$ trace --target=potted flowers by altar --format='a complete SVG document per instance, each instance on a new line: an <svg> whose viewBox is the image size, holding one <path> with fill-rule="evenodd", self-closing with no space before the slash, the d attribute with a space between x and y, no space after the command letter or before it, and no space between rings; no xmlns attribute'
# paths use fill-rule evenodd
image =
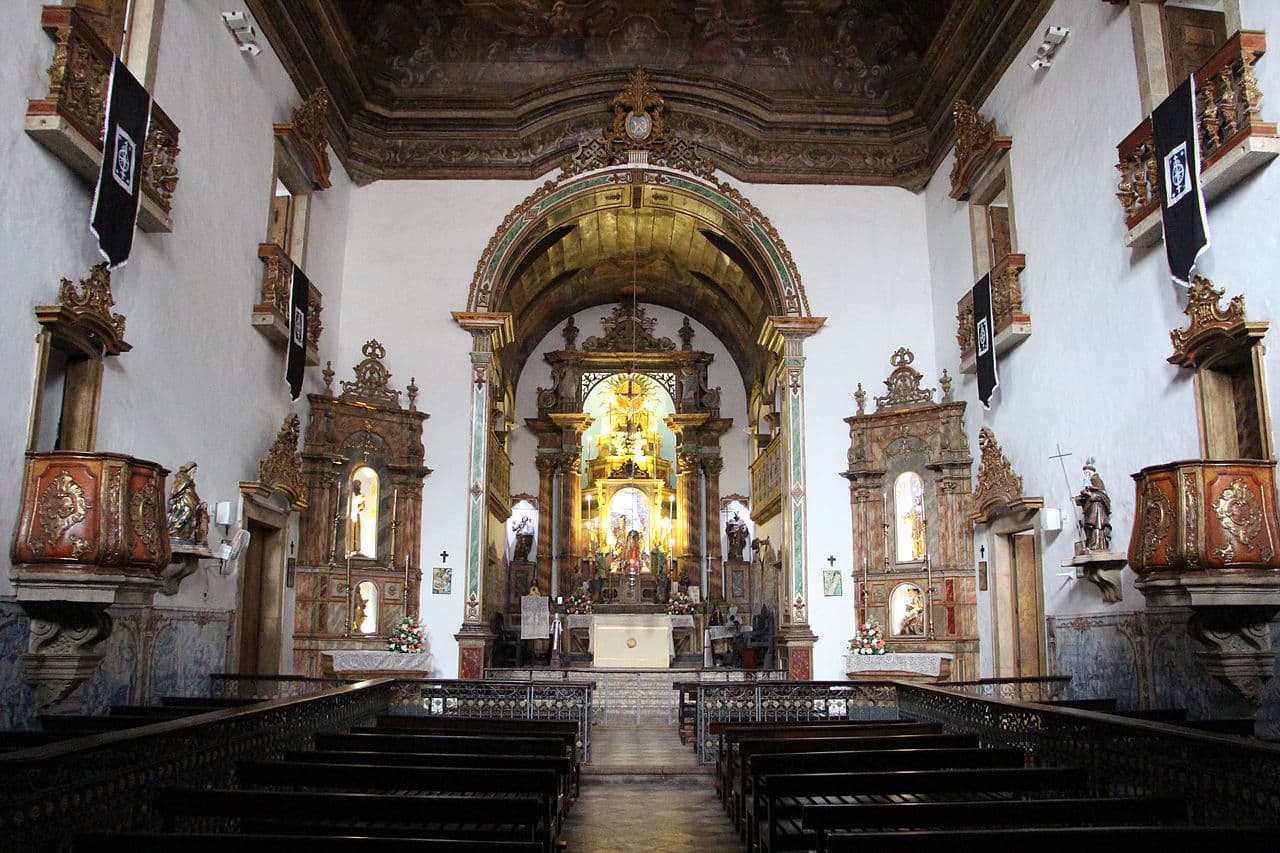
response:
<svg viewBox="0 0 1280 853"><path fill-rule="evenodd" d="M592 613L592 603L589 596L585 591L577 590L572 593L566 601L565 610L568 614L588 614Z"/></svg>
<svg viewBox="0 0 1280 853"><path fill-rule="evenodd" d="M881 627L876 619L872 618L861 625L861 629L856 636L849 641L849 649L852 654L865 655L884 655L886 651Z"/></svg>
<svg viewBox="0 0 1280 853"><path fill-rule="evenodd" d="M425 640L423 631L417 621L405 616L387 639L387 651L401 653L420 653L424 651Z"/></svg>
<svg viewBox="0 0 1280 853"><path fill-rule="evenodd" d="M675 615L688 615L695 613L695 604L687 593L677 590L671 593L667 608L668 614Z"/></svg>

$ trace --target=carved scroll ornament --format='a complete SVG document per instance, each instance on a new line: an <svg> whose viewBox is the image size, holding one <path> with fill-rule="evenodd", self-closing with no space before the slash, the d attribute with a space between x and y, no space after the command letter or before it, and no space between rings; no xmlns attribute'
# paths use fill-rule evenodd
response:
<svg viewBox="0 0 1280 853"><path fill-rule="evenodd" d="M951 176L951 198L958 200L967 200L974 179L983 165L996 156L999 151L1010 149L1012 142L1010 137L998 135L994 119L984 118L965 100L956 100L953 109L956 134L955 156Z"/></svg>
<svg viewBox="0 0 1280 853"><path fill-rule="evenodd" d="M986 426L979 431L978 441L981 457L976 487L973 493L971 519L977 523L984 523L1006 512L1043 507L1043 498L1023 496L1023 479L1014 472L1010 461L1004 454L992 430Z"/></svg>
<svg viewBox="0 0 1280 853"><path fill-rule="evenodd" d="M890 361L894 368L885 382L888 391L886 395L875 397L877 412L920 405L931 405L934 401L935 389L922 389L920 385L923 375L910 366L916 357L909 349L901 347L891 356Z"/></svg>
<svg viewBox="0 0 1280 853"><path fill-rule="evenodd" d="M285 496L292 508L300 510L307 506L306 487L301 468L301 455L298 449L300 434L300 420L297 414L290 414L285 420L266 456L258 462L258 480L254 482L241 482L242 490L267 495L277 492Z"/></svg>
<svg viewBox="0 0 1280 853"><path fill-rule="evenodd" d="M1215 357L1227 349L1246 347L1265 336L1269 323L1263 321L1250 322L1246 320L1244 296L1240 295L1233 297L1224 309L1220 303L1226 291L1214 287L1212 281L1202 276L1194 276L1188 294L1188 303L1184 313L1189 319L1187 327L1170 331L1174 352L1167 360L1171 363L1186 367L1195 366Z"/></svg>
<svg viewBox="0 0 1280 853"><path fill-rule="evenodd" d="M331 186L329 178L331 171L325 134L325 121L331 99L327 88L321 87L313 92L304 103L292 111L291 122L274 126L275 132L296 157L307 173L308 178L316 190L324 190Z"/></svg>
<svg viewBox="0 0 1280 853"><path fill-rule="evenodd" d="M78 342L81 346L106 355L116 355L130 350L132 346L124 340L126 320L121 314L111 312L114 305L109 272L105 262L94 265L86 278L81 279L78 286L69 279L61 279L57 305L40 306L35 309L37 320L56 335Z"/></svg>
<svg viewBox="0 0 1280 853"><path fill-rule="evenodd" d="M382 362L386 355L386 349L375 339L371 339L361 348L365 359L354 367L355 382L340 381L342 392L340 399L344 401L354 400L400 409L399 399L401 392L390 388L389 381L391 374Z"/></svg>

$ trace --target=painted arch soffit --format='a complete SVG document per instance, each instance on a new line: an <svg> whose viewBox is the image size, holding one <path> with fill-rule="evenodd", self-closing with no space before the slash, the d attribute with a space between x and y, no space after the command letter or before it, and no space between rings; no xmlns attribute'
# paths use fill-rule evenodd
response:
<svg viewBox="0 0 1280 853"><path fill-rule="evenodd" d="M509 311L517 322L515 369L517 375L533 346L557 323L576 311L615 302L634 291L641 302L663 305L696 318L726 345L747 380L759 370L756 342L765 318L771 315L810 316L809 306L794 259L769 219L734 187L663 167L626 165L548 181L507 214L481 256L470 286L467 311Z"/></svg>

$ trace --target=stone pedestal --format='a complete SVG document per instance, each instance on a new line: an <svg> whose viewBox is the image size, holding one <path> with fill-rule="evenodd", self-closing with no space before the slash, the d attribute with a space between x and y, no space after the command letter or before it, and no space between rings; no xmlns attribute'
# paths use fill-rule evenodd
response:
<svg viewBox="0 0 1280 853"><path fill-rule="evenodd" d="M788 625L784 625L779 633L778 648L779 654L788 673L787 679L797 681L813 680L813 647L817 637L810 629L807 623L793 623Z"/></svg>

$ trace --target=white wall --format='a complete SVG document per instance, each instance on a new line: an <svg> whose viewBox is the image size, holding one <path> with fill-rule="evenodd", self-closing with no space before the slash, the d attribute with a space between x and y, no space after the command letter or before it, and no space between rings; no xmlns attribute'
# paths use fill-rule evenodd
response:
<svg viewBox="0 0 1280 853"><path fill-rule="evenodd" d="M238 481L256 478L256 460L264 456L289 410L305 414L305 403L291 405L283 382L284 352L250 327L251 306L257 301L262 271L256 248L265 235L272 187L273 122L286 121L301 99L269 49L253 60L242 56L221 21L218 8L204 3L166 3L157 67L155 98L180 128L179 182L173 201L173 234L136 234L132 259L113 279L116 309L128 318L127 337L134 350L106 362L97 448L157 461L171 469L191 459L198 462L196 480L201 497L210 503L238 499ZM10 403L0 412L0 472L10 487L0 491L0 518L16 519L35 361L33 305L55 302L60 276L80 280L99 259L87 225L93 190L20 129L27 98L44 95L53 44L39 27L39 4L23 3L10 22L7 59L0 66L0 111L10 118L0 136L0 206L5 211L0 246L8 268L1 303L11 316L9 331L0 341L0 357L9 368L0 375L0 395ZM333 188L317 195L313 204L308 274L324 294L326 333L320 342L321 360L334 353L339 319L349 181L334 157ZM173 597L157 596L157 606L233 609L236 579L202 569ZM0 594L12 594L7 548L0 558ZM308 370L308 389L319 388L319 370Z"/></svg>
<svg viewBox="0 0 1280 853"><path fill-rule="evenodd" d="M1029 42L979 111L996 119L999 132L1012 136L1011 164L1018 250L1028 257L1022 280L1025 307L1032 317L1033 335L999 362L1000 383L990 412L982 411L972 375L955 383L956 398L970 401L966 426L977 469L976 435L981 426L990 425L1024 483L1024 491L1064 510L1064 530L1043 540L1046 613L1071 615L1143 609L1144 601L1125 570L1123 603L1107 605L1089 583L1056 577L1060 560L1070 558L1076 534L1071 497L1079 490L1081 464L1093 455L1112 499L1113 550L1126 551L1133 520L1134 490L1129 475L1142 467L1200 455L1190 372L1168 365L1169 330L1185 325L1185 291L1170 283L1163 245L1143 250L1125 249L1122 210L1116 199L1116 146L1142 119L1129 15L1126 7L1058 0L1043 22L1072 29L1049 70L1035 72L1027 66L1039 39ZM1280 299L1271 283L1279 238L1272 224L1280 178L1275 166L1248 180L1208 209L1214 245L1199 267L1230 295L1245 292L1251 320L1275 318ZM925 191L938 361L959 377L954 304L973 283L967 205L949 198L951 160L948 156ZM1244 4L1247 28L1280 25L1278 4L1257 1ZM1256 71L1263 93L1280 91L1280 73L1274 60L1264 56ZM980 616L984 638L990 638L988 595L980 592ZM1273 397L1280 367L1267 358ZM1054 453L1066 451L1069 487ZM990 642L983 642L983 673L990 673ZM1275 107L1263 103L1263 119L1275 119Z"/></svg>

